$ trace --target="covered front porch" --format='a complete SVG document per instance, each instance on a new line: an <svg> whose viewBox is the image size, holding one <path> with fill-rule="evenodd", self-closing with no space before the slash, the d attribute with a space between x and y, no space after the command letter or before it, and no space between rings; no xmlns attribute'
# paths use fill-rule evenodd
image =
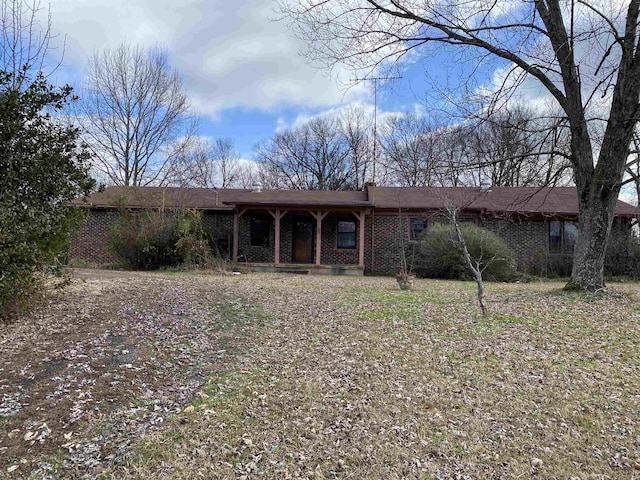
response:
<svg viewBox="0 0 640 480"><path fill-rule="evenodd" d="M360 207L325 207L308 208L291 206L270 208L259 205L236 206L234 212L232 258L233 262L246 265L257 271L284 271L293 273L362 275L365 264L365 216L370 213L370 208Z"/></svg>

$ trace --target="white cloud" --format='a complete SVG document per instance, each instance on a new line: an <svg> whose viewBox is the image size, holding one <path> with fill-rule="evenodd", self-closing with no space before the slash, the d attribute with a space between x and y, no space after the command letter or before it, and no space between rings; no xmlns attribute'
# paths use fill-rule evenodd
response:
<svg viewBox="0 0 640 480"><path fill-rule="evenodd" d="M77 71L83 71L88 56L94 51L116 46L124 40L134 44L151 45L159 43L167 47L175 65L182 74L196 111L214 118L224 109L237 108L257 108L266 110L285 105L318 108L363 97L367 90L365 85L357 86L345 92L340 89L336 80L348 81L348 72L339 68L334 71L331 77L308 64L298 53L303 45L292 36L283 22L274 22L273 2L269 0L239 0L235 2L220 0L184 0L180 2L165 0L52 0L51 7L54 30L66 36L65 64Z"/></svg>
<svg viewBox="0 0 640 480"><path fill-rule="evenodd" d="M329 108L313 114L303 112L297 115L291 123L287 123L283 118L278 119L278 124L275 131L277 133L289 128L297 129L301 127L310 121L316 118L335 119L341 119L346 110L353 108L359 108L366 117L373 118L374 108L373 104L356 101L350 103L341 105L336 107ZM377 112L377 123L379 127L385 123L389 119L405 115L408 112L389 111L385 111L378 107Z"/></svg>
<svg viewBox="0 0 640 480"><path fill-rule="evenodd" d="M285 119L281 117L277 119L277 125L276 123L275 133L279 133L287 129L288 125Z"/></svg>

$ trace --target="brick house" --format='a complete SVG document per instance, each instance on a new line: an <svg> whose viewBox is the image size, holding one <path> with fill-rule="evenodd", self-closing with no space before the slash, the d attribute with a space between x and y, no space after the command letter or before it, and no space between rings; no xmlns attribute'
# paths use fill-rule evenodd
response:
<svg viewBox="0 0 640 480"><path fill-rule="evenodd" d="M70 257L94 264L104 264L117 260L108 248L109 232L123 205L130 209L158 208L167 210L186 208L202 211L204 225L233 262L246 265L257 270L293 269L312 272L393 274L399 270L402 246L415 240L429 224L441 220L448 206L456 206L461 221L470 221L497 233L516 254L519 269L541 273L550 263L571 257L577 232L578 199L574 187L494 187L487 189L472 187L380 187L369 185L362 191L306 191L141 187L110 187L83 200L74 201L74 205L90 209L90 214L73 239ZM640 210L619 200L613 230L615 236L624 240L630 238L632 219L640 217Z"/></svg>

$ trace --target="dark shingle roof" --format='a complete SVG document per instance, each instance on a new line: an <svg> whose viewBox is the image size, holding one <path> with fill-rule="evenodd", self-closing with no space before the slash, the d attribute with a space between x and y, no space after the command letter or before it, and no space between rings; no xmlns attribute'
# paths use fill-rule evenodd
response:
<svg viewBox="0 0 640 480"><path fill-rule="evenodd" d="M371 200L378 209L397 209L436 210L443 209L450 205L473 211L484 211L496 214L508 214L574 216L578 214L578 199L575 187L491 187L488 192L483 192L477 187L374 187L369 189ZM638 208L618 200L616 214L622 216L639 216L640 212Z"/></svg>
<svg viewBox="0 0 640 480"><path fill-rule="evenodd" d="M226 189L221 190L202 188L152 187L134 187L112 186L93 194L86 199L73 200L72 204L82 206L89 206L95 208L112 208L124 205L130 208L164 207L169 208L177 207L199 209L228 209L232 208L224 202L232 201L239 196L251 192L247 190Z"/></svg>
<svg viewBox="0 0 640 480"><path fill-rule="evenodd" d="M318 191L264 190L260 192L240 189L223 189L156 187L107 187L104 191L95 193L86 199L75 200L70 204L98 208L114 208L124 204L131 208L160 207L170 208L177 207L213 210L229 210L235 205L245 207L256 206L309 207L361 207L374 206L378 209L398 210L441 210L452 204L466 210L502 214L576 216L578 212L578 201L575 187L493 187L487 192L483 192L477 187L368 187L366 191ZM640 215L640 209L618 200L616 215L631 217Z"/></svg>
<svg viewBox="0 0 640 480"><path fill-rule="evenodd" d="M258 192L250 190L232 189L183 188L165 187L127 187L113 186L96 193L87 198L87 202L80 200L73 200L72 205L86 205L96 208L111 208L120 206L124 200L126 206L133 208L156 207L162 206L169 207L178 207L202 209L228 209L231 205L284 206L371 206L365 191L305 191L283 190L265 190Z"/></svg>

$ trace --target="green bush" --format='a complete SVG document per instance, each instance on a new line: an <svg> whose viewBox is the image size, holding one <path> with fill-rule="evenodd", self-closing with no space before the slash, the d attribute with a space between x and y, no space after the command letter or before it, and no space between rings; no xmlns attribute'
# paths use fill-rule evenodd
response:
<svg viewBox="0 0 640 480"><path fill-rule="evenodd" d="M110 246L117 255L132 268L142 270L151 270L167 267L174 267L181 266L187 268L203 267L211 263L212 255L203 226L200 212L188 210L165 213L156 209L148 209L140 211L132 211L123 207L121 211L121 216L110 232Z"/></svg>
<svg viewBox="0 0 640 480"><path fill-rule="evenodd" d="M468 270L462 248L457 239L454 225L437 223L423 232L415 247L415 271L418 276L432 278L461 279L471 279L471 274ZM460 225L468 250L473 262L480 261L481 268L484 268L483 277L488 280L511 281L517 277L515 254L497 235L486 229L467 223Z"/></svg>
<svg viewBox="0 0 640 480"><path fill-rule="evenodd" d="M74 98L70 87L56 88L48 83L44 75L38 74L33 80L27 76L28 66L18 72L0 72L0 312L0 321L11 321L15 313L27 304L30 295L40 287L40 273L49 271L51 265L59 265L68 248L71 232L82 212L67 206L67 201L90 193L96 183L88 175L90 154L79 140L80 131L61 120L58 114Z"/></svg>

